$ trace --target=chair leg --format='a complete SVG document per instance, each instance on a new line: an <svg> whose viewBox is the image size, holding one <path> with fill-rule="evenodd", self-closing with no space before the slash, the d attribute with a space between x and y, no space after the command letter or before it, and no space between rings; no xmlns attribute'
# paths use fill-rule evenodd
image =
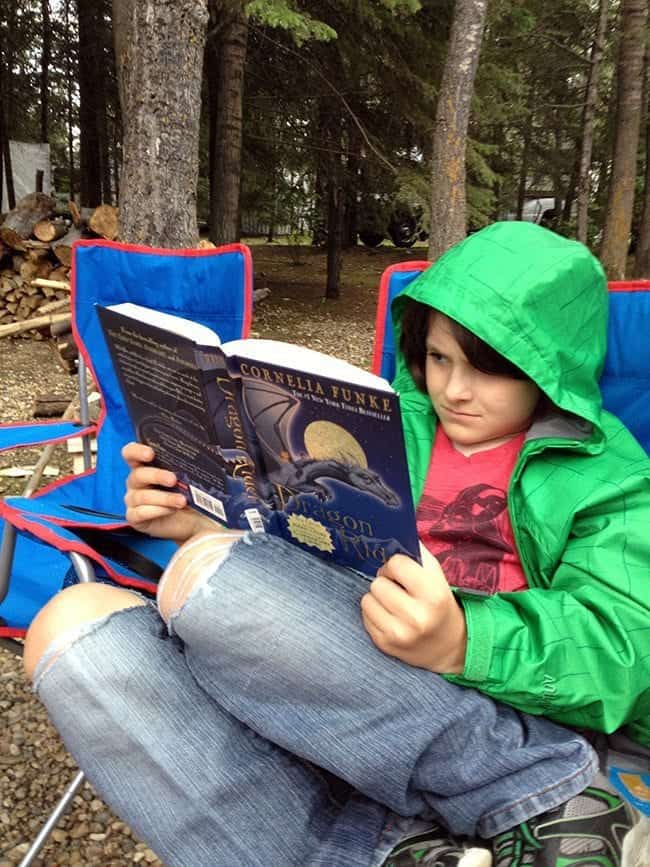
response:
<svg viewBox="0 0 650 867"><path fill-rule="evenodd" d="M53 830L54 830L60 819L67 811L80 787L84 781L84 773L79 771L59 801L57 805L43 826L26 854L17 867L30 867L34 862Z"/></svg>
<svg viewBox="0 0 650 867"><path fill-rule="evenodd" d="M94 582L96 579L94 568L90 559L83 555L76 552L70 552L70 559L80 583L87 583Z"/></svg>
<svg viewBox="0 0 650 867"><path fill-rule="evenodd" d="M0 604L4 601L9 589L10 578L16 542L16 529L9 522L5 522L2 537L2 542L0 548Z"/></svg>

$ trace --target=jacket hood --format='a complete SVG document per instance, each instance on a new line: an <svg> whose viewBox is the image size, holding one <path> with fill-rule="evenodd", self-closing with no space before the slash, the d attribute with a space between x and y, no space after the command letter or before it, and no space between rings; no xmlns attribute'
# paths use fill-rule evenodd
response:
<svg viewBox="0 0 650 867"><path fill-rule="evenodd" d="M400 324L405 297L410 297L439 310L463 325L525 372L556 406L585 420L600 429L601 396L598 382L605 357L608 307L606 278L601 265L585 246L531 223L508 221L495 223L468 237L448 251L409 285L394 301L392 309L396 341L399 347ZM402 357L398 351L395 388L402 393L412 392L415 385Z"/></svg>

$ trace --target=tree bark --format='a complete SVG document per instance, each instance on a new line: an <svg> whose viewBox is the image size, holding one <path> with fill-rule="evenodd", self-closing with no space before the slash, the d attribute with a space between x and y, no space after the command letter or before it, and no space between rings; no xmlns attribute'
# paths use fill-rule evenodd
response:
<svg viewBox="0 0 650 867"><path fill-rule="evenodd" d="M488 0L456 0L448 49L437 105L433 138L431 231L428 255L433 261L466 235L466 143L474 81L481 48Z"/></svg>
<svg viewBox="0 0 650 867"><path fill-rule="evenodd" d="M650 46L646 45L643 102L645 109L645 175L643 205L637 245L636 247L633 274L633 278L648 278L650 274Z"/></svg>
<svg viewBox="0 0 650 867"><path fill-rule="evenodd" d="M534 86L531 86L530 96L528 102L528 109L523 134L523 141L521 161L519 175L516 215L516 219L520 221L523 219L523 214L526 197L526 195L533 124L534 110Z"/></svg>
<svg viewBox="0 0 650 867"><path fill-rule="evenodd" d="M601 259L610 280L624 279L633 211L638 146L641 116L643 69L645 45L645 32L648 15L648 0L624 0L621 42L617 67L618 82L616 131L612 171L608 195Z"/></svg>
<svg viewBox="0 0 650 867"><path fill-rule="evenodd" d="M209 50L216 52L216 76L212 77L212 87L216 86L216 93L211 94L211 164L210 239L215 245L239 241L240 195L244 76L248 30L248 21L242 0L219 0L213 3L219 28L217 37Z"/></svg>
<svg viewBox="0 0 650 867"><path fill-rule="evenodd" d="M40 130L41 142L49 142L49 136L48 127L49 111L48 99L49 89L49 69L51 53L51 33L49 0L41 0L42 30L42 41L40 87Z"/></svg>
<svg viewBox="0 0 650 867"><path fill-rule="evenodd" d="M10 91L7 72L10 67L10 59L8 47L0 42L0 204L2 200L3 174L6 181L8 209L13 209L16 205L9 139L9 121L8 117L10 100ZM1 18L0 25L5 23Z"/></svg>
<svg viewBox="0 0 650 867"><path fill-rule="evenodd" d="M340 275L342 264L343 242L343 233L345 210L345 200L344 191L341 184L341 165L332 167L328 184L328 224L327 247L327 272L325 298L331 300L340 298Z"/></svg>
<svg viewBox="0 0 650 867"><path fill-rule="evenodd" d="M78 69L79 91L80 165L80 196L81 204L87 207L95 207L102 203L102 144L101 140L100 115L105 113L104 65L102 61L101 38L102 19L101 12L101 4L96 0L77 0L79 40L79 62Z"/></svg>
<svg viewBox="0 0 650 867"><path fill-rule="evenodd" d="M201 76L207 12L205 0L113 0L113 16L117 69L124 134L120 191L120 226L122 239L135 243L173 247L194 246L198 237L196 208Z"/></svg>
<svg viewBox="0 0 650 867"><path fill-rule="evenodd" d="M74 83L70 53L68 50L65 57L66 91L66 116L67 138L68 171L69 181L69 199L74 202L75 189L74 166L74 136L73 129L74 125L73 116L73 89ZM65 38L67 42L71 42L70 21L70 0L64 0L64 22Z"/></svg>
<svg viewBox="0 0 650 867"><path fill-rule="evenodd" d="M609 0L600 0L599 15L596 38L592 47L585 104L582 122L582 135L577 190L577 239L586 245L588 236L588 210L590 194L590 175L595 115L598 95L598 88L600 65L603 54L609 7Z"/></svg>

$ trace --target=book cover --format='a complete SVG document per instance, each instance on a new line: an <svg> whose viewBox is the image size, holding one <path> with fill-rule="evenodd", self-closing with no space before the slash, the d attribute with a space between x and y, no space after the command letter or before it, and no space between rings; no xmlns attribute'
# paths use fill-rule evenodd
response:
<svg viewBox="0 0 650 867"><path fill-rule="evenodd" d="M109 309L100 309L101 320L138 438L155 448L157 464L176 473L182 488L194 506L232 527L276 534L316 555L371 575L394 553L405 553L419 560L419 548L397 396L384 381L338 360L279 342L246 340L213 347ZM291 366L292 359L304 360L300 353L308 353L309 370ZM315 371L313 358L323 366Z"/></svg>
<svg viewBox="0 0 650 867"><path fill-rule="evenodd" d="M253 441L263 473L266 500L273 500L274 514L268 517L270 530L320 556L373 575L392 554L405 553L419 560L419 550L397 394L364 384L353 383L265 361L254 361L238 355L228 359L232 377L241 379L242 418Z"/></svg>
<svg viewBox="0 0 650 867"><path fill-rule="evenodd" d="M151 446L155 452L155 465L175 473L181 490L195 507L233 528L260 529L255 510L266 508L258 493L258 469L248 449L239 417L239 405L227 367L225 356L219 347L199 344L183 336L145 321L140 321L109 308L98 307L98 312L117 377L124 395L137 440Z"/></svg>

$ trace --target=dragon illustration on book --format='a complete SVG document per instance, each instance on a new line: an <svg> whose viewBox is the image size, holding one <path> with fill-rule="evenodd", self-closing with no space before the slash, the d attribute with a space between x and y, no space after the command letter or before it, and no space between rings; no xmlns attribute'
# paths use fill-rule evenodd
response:
<svg viewBox="0 0 650 867"><path fill-rule="evenodd" d="M254 429L263 458L269 482L284 489L294 496L310 493L323 502L333 499L334 493L329 483L335 481L377 498L390 507L400 506L400 500L393 490L387 486L377 472L364 465L364 453L352 436L342 428L329 422L315 422L331 433L335 428L343 439L338 442L331 442L318 449L305 448L308 454L295 455L291 443L291 426L301 401L285 390L267 382L244 378L242 392L243 404Z"/></svg>

